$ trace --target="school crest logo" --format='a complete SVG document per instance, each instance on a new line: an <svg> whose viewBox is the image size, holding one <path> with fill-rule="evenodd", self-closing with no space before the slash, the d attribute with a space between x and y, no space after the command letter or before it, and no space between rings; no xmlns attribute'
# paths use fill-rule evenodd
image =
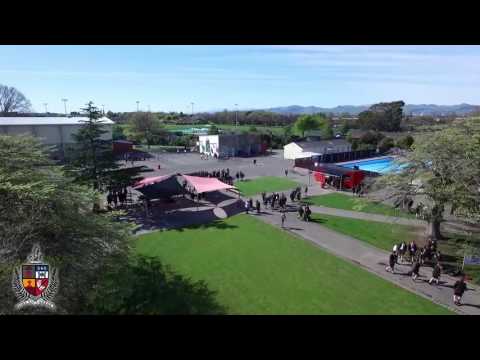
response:
<svg viewBox="0 0 480 360"><path fill-rule="evenodd" d="M43 261L43 256L39 245L35 243L29 256L26 263L14 269L13 273L12 284L15 294L19 302L14 306L17 311L27 306L42 306L54 311L56 307L52 301L58 290L59 284L58 271Z"/></svg>

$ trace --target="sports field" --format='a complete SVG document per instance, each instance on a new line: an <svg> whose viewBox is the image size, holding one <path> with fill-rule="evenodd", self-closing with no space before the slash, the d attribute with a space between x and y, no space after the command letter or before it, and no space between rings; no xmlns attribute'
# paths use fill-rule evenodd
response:
<svg viewBox="0 0 480 360"><path fill-rule="evenodd" d="M294 188L301 184L287 178L278 177L270 176L265 176L252 179L248 179L243 181L239 181L235 182L235 186L239 189L243 196L251 196L260 193L264 191L269 193L274 192L283 191Z"/></svg>
<svg viewBox="0 0 480 360"><path fill-rule="evenodd" d="M238 215L233 217L206 225L146 234L136 239L136 246L139 253L160 258L164 263L169 264L177 271L195 280L205 280L210 288L217 292L217 300L226 307L229 314L449 314L449 311L427 300L394 285L354 265L336 257L311 244L247 215Z"/></svg>

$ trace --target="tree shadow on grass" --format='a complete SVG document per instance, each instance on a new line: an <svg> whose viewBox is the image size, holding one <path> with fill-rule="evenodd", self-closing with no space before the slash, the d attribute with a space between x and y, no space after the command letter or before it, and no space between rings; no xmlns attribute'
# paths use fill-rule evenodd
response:
<svg viewBox="0 0 480 360"><path fill-rule="evenodd" d="M107 271L89 304L89 313L111 315L115 314L132 315L218 315L226 314L226 308L216 300L216 292L210 289L204 281L194 281L189 278L175 272L170 267L163 264L158 258L139 256L129 263L117 266Z"/></svg>
<svg viewBox="0 0 480 360"><path fill-rule="evenodd" d="M192 230L202 230L209 229L213 228L221 230L234 229L239 227L236 225L227 224L227 223L221 220L216 220L209 223L192 225L182 228L176 228L171 230L176 231L177 231L181 232L187 229Z"/></svg>

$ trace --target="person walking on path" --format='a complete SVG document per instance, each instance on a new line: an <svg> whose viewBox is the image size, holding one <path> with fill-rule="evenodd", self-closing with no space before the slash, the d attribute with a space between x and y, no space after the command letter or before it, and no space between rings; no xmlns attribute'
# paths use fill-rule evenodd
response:
<svg viewBox="0 0 480 360"><path fill-rule="evenodd" d="M286 219L286 215L285 212L282 212L281 219L281 227L284 228L284 224Z"/></svg>
<svg viewBox="0 0 480 360"><path fill-rule="evenodd" d="M421 266L419 261L417 260L415 260L412 266L410 273L412 277L412 280L415 281L419 276L420 266Z"/></svg>
<svg viewBox="0 0 480 360"><path fill-rule="evenodd" d="M257 214L261 213L260 212L260 202L257 198L256 202L256 206Z"/></svg>
<svg viewBox="0 0 480 360"><path fill-rule="evenodd" d="M305 186L305 191L304 189L305 195L306 196L307 196L308 190L308 186Z"/></svg>
<svg viewBox="0 0 480 360"><path fill-rule="evenodd" d="M285 169L285 176L288 176L288 169Z"/></svg>
<svg viewBox="0 0 480 360"><path fill-rule="evenodd" d="M246 199L244 204L246 213L247 214L249 214L249 203Z"/></svg>
<svg viewBox="0 0 480 360"><path fill-rule="evenodd" d="M397 257L395 252L392 252L389 256L389 266L386 267L386 271L388 272L392 272L394 275L395 271L394 269L397 259Z"/></svg>
<svg viewBox="0 0 480 360"><path fill-rule="evenodd" d="M253 165L256 165L256 159L253 160Z"/></svg>
<svg viewBox="0 0 480 360"><path fill-rule="evenodd" d="M432 271L432 276L428 283L431 285L433 281L434 282L438 285L440 280L441 272L441 267L439 262L437 262Z"/></svg>
<svg viewBox="0 0 480 360"><path fill-rule="evenodd" d="M404 257L407 249L407 245L406 245L405 241L402 241L398 250L399 257L400 263L403 263L404 261Z"/></svg>
<svg viewBox="0 0 480 360"><path fill-rule="evenodd" d="M265 204L266 194L264 191L261 193L263 203Z"/></svg>
<svg viewBox="0 0 480 360"><path fill-rule="evenodd" d="M454 291L453 300L455 305L460 306L461 304L461 299L463 295L467 288L467 286L465 282L465 275L464 276L463 274L459 280L455 282L454 287L453 285Z"/></svg>
<svg viewBox="0 0 480 360"><path fill-rule="evenodd" d="M305 210L304 217L306 222L309 222L310 220L311 211L308 205L306 205Z"/></svg>
<svg viewBox="0 0 480 360"><path fill-rule="evenodd" d="M304 211L303 206L304 205L300 205L300 207L298 209L298 218L302 220L303 220Z"/></svg>

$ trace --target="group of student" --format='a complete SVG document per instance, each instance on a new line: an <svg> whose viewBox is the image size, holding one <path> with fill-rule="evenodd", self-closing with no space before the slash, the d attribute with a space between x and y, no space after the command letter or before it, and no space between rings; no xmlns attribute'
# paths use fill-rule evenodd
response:
<svg viewBox="0 0 480 360"><path fill-rule="evenodd" d="M253 209L253 199L251 198L247 200L245 200L245 210L247 214L248 214L251 209ZM260 205L260 201L257 199L255 203L255 208L258 214L259 212L260 214L261 209Z"/></svg>
<svg viewBox="0 0 480 360"><path fill-rule="evenodd" d="M298 215L297 217L302 220L308 222L310 221L311 211L308 205L300 205L298 209Z"/></svg>
<svg viewBox="0 0 480 360"><path fill-rule="evenodd" d="M270 206L273 211L274 208L275 210L277 203L280 208L280 209L284 210L286 209L287 199L284 193L280 194L279 194L275 192L273 193L269 196L264 192L261 193L264 207Z"/></svg>
<svg viewBox="0 0 480 360"><path fill-rule="evenodd" d="M294 202L295 200L300 201L302 197L301 192L302 194L302 190L301 187L298 187L290 193L290 198L291 202ZM305 186L304 193L305 191L305 196L307 195L308 191L308 186Z"/></svg>
<svg viewBox="0 0 480 360"><path fill-rule="evenodd" d="M188 175L202 177L216 178L221 181L227 184L232 185L233 185L233 178L230 174L230 172L229 168L225 169L217 170L210 171L212 172L204 171L200 171L193 173L191 173ZM238 171L236 175L238 181Z"/></svg>
<svg viewBox="0 0 480 360"><path fill-rule="evenodd" d="M399 245L395 244L391 253L389 256L389 263L385 270L389 272L395 273L395 265L403 262L406 260L411 263L411 267L407 274L412 277L413 282L420 276L420 269L422 265L424 265L426 260L433 261L434 265L432 269L432 274L428 282L431 286L434 282L438 286L440 283L440 279L443 269L440 261L441 255L437 248L436 241L429 239L429 240L426 246L419 249L414 241L411 242L407 245L404 241ZM461 305L461 299L467 288L464 275L462 275L460 279L456 281L453 287L454 291L453 300L456 305ZM408 253L409 258L405 259Z"/></svg>
<svg viewBox="0 0 480 360"><path fill-rule="evenodd" d="M108 209L112 209L114 205L116 209L119 205L122 206L126 203L127 199L127 187L119 187L117 188L111 188L108 190L107 199Z"/></svg>

